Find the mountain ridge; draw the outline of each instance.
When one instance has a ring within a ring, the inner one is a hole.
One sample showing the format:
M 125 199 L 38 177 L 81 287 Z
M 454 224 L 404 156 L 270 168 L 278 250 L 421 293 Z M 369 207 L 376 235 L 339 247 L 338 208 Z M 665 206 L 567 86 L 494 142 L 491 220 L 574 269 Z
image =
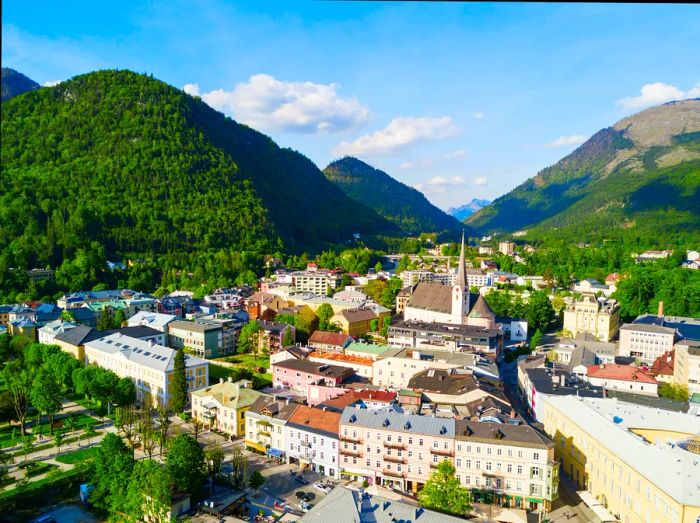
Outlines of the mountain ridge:
M 415 235 L 422 232 L 437 232 L 461 230 L 462 225 L 455 219 L 435 206 L 419 191 L 395 179 L 388 174 L 354 157 L 347 156 L 330 163 L 323 171 L 326 178 L 352 199 L 368 206 L 380 215 L 396 225 L 405 233 Z
M 460 206 L 448 208 L 447 213 L 459 220 L 462 221 L 481 209 L 491 203 L 491 201 L 486 199 L 478 199 L 474 198 L 468 203 Z
M 0 101 L 3 102 L 26 92 L 41 88 L 41 85 L 18 71 L 7 67 L 2 67 L 0 74 Z

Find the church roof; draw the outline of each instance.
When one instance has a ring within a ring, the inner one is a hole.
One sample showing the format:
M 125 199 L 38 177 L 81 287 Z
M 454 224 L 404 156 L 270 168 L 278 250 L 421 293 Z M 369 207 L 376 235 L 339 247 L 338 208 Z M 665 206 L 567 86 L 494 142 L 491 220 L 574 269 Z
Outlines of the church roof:
M 416 286 L 407 307 L 448 314 L 452 314 L 452 286 L 431 282 L 419 282 Z M 470 294 L 469 303 L 473 310 L 481 297 L 479 294 Z M 484 301 L 487 313 L 494 314 Z
M 463 289 L 467 289 L 467 281 L 465 271 L 465 252 L 464 235 L 464 231 L 462 234 L 461 248 L 457 275 L 455 281 L 455 286 L 459 286 Z
M 483 296 L 479 294 L 477 299 L 468 315 L 469 317 L 474 318 L 494 318 L 495 314 L 486 301 Z

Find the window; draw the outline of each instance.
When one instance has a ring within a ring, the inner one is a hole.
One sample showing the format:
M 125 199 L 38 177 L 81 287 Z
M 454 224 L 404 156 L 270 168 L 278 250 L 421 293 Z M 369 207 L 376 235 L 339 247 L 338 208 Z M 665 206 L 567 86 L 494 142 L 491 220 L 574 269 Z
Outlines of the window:
M 523 471 L 523 469 L 522 465 L 518 465 L 517 468 L 517 474 L 521 475 Z
M 433 463 L 438 463 L 438 457 L 437 455 L 433 455 Z
M 423 439 L 421 439 L 423 438 L 419 439 L 419 446 L 423 446 Z
M 460 468 L 461 468 L 462 464 L 462 462 L 461 458 L 457 458 L 456 461 L 456 466 Z
M 507 465 L 507 472 L 510 473 L 512 472 L 512 465 L 513 464 L 509 463 Z
M 465 465 L 467 469 L 471 468 L 471 459 L 466 459 L 465 461 Z
M 537 452 L 536 451 L 533 455 L 533 458 L 535 461 L 539 460 L 539 453 Z
M 490 462 L 486 462 L 485 465 L 485 467 L 487 471 L 491 471 L 492 469 L 492 463 Z
M 481 469 L 481 462 L 480 460 L 476 460 L 475 464 L 475 468 L 477 469 Z

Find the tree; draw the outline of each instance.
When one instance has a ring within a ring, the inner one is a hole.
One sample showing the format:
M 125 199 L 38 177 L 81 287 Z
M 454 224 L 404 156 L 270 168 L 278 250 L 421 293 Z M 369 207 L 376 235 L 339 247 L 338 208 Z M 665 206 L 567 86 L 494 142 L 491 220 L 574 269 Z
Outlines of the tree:
M 375 318 L 370 321 L 370 329 L 372 332 L 376 332 L 378 329 L 378 320 Z
M 242 489 L 245 485 L 246 480 L 247 460 L 239 447 L 235 447 L 232 453 L 232 480 L 235 488 Z
M 97 457 L 94 461 L 95 469 L 94 492 L 91 500 L 96 506 L 110 513 L 115 514 L 122 510 L 134 465 L 132 452 L 120 437 L 112 433 L 108 433 L 97 448 Z
M 186 371 L 185 354 L 183 348 L 176 351 L 174 362 L 173 377 L 171 387 L 171 392 L 170 405 L 174 412 L 183 412 L 187 403 L 187 388 Z
M 210 478 L 211 492 L 214 493 L 214 480 L 221 470 L 221 467 L 225 457 L 224 451 L 218 443 L 205 451 L 205 461 L 208 474 Z
M 546 329 L 551 323 L 554 318 L 555 312 L 547 293 L 543 291 L 536 291 L 531 294 L 525 309 L 525 316 L 528 321 L 528 325 L 531 331 L 539 329 Z
M 75 413 L 71 413 L 68 417 L 64 419 L 64 423 L 68 430 L 72 432 L 73 431 L 77 429 L 78 422 Z
M 92 444 L 91 443 L 91 439 L 97 435 L 97 433 L 92 423 L 88 423 L 84 425 L 84 431 L 85 435 L 88 440 L 88 445 Z
M 193 417 L 191 421 L 191 424 L 193 428 L 193 433 L 195 441 L 197 441 L 200 433 L 203 427 L 203 423 L 202 422 L 199 418 L 195 417 Z
M 197 500 L 201 498 L 203 484 L 205 476 L 204 469 L 204 453 L 196 440 L 189 435 L 184 433 L 177 436 L 173 441 L 170 447 L 166 460 L 167 467 L 171 477 L 178 488 L 191 494 L 193 499 Z
M 375 271 L 375 273 L 379 273 L 383 268 L 381 261 L 377 261 L 377 262 L 374 267 Z
M 126 378 L 120 378 L 117 382 L 113 397 L 115 403 L 119 406 L 133 405 L 136 400 L 136 389 L 133 380 Z
M 538 328 L 533 335 L 530 341 L 530 349 L 534 351 L 539 344 L 543 336 L 543 335 L 540 329 Z
M 265 482 L 265 477 L 258 471 L 256 470 L 251 473 L 248 483 L 251 488 L 257 491 Z
M 167 468 L 152 460 L 144 460 L 135 463 L 128 485 L 125 502 L 126 511 L 135 521 L 150 521 L 156 523 L 165 523 L 173 520 L 169 515 L 171 508 L 171 483 L 172 479 Z
M 680 401 L 687 402 L 689 397 L 689 390 L 687 385 L 674 383 L 661 383 L 658 388 L 658 395 L 661 397 L 672 399 Z
M 237 343 L 237 352 L 240 354 L 251 352 L 258 343 L 258 334 L 261 330 L 260 323 L 256 320 L 251 320 L 241 328 Z
M 112 308 L 108 306 L 104 306 L 99 317 L 96 325 L 96 329 L 101 331 L 108 330 L 114 328 L 114 312 Z
M 58 453 L 60 453 L 60 449 L 65 437 L 65 434 L 61 431 L 57 431 L 54 435 L 54 442 L 58 449 Z
M 464 516 L 471 507 L 471 494 L 469 490 L 461 486 L 459 479 L 456 478 L 454 465 L 449 460 L 444 460 L 438 464 L 437 468 L 418 495 L 419 502 L 425 507 L 429 509 L 451 514 L 458 516 Z
M 112 328 L 113 328 L 117 329 L 122 327 L 122 326 L 126 321 L 126 317 L 124 312 L 122 309 L 118 309 L 114 314 L 114 316 L 112 320 Z
M 168 437 L 169 429 L 172 422 L 170 418 L 171 414 L 170 410 L 164 406 L 162 400 L 159 399 L 157 411 L 158 415 L 159 433 L 159 451 L 161 455 L 163 451 L 163 447 L 167 441 Z
M 136 444 L 135 438 L 138 420 L 135 409 L 132 404 L 127 406 L 117 408 L 116 415 L 115 425 L 125 436 L 129 445 L 132 449 L 132 454 L 133 456 L 133 451 Z
M 288 328 L 284 331 L 283 340 L 283 347 L 287 347 L 289 346 L 294 345 L 295 342 L 293 330 L 292 328 Z
M 316 311 L 316 315 L 318 319 L 318 328 L 323 331 L 327 330 L 330 323 L 331 318 L 335 315 L 332 306 L 327 303 L 323 303 Z
M 26 436 L 26 430 L 25 424 L 30 401 L 30 395 L 32 382 L 32 378 L 28 370 L 24 369 L 20 360 L 14 360 L 6 363 L 3 369 L 2 374 L 4 381 L 11 396 L 13 409 L 14 409 L 16 418 L 20 424 L 20 432 L 21 436 Z
M 150 409 L 146 407 L 144 407 L 141 412 L 137 422 L 137 430 L 143 450 L 148 454 L 149 459 L 151 459 L 153 451 L 157 443 L 156 431 L 154 427 Z
M 32 403 L 39 413 L 43 412 L 47 414 L 49 418 L 49 426 L 50 434 L 53 434 L 54 415 L 62 409 L 61 390 L 60 384 L 55 375 L 50 372 L 46 367 L 40 367 L 32 384 L 30 395 Z

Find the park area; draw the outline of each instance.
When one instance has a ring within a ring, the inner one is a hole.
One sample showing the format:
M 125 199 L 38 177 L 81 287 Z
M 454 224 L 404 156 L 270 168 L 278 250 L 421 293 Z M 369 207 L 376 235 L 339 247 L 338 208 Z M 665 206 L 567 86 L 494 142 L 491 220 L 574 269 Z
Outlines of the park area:
M 253 381 L 254 388 L 259 389 L 271 386 L 272 380 L 269 372 L 260 372 L 260 370 L 269 370 L 270 360 L 268 355 L 258 355 L 257 357 L 249 353 L 236 355 L 226 356 L 210 361 L 209 370 L 210 384 L 218 383 L 220 379 L 226 379 L 231 378 L 234 382 L 243 379 L 249 379 Z

